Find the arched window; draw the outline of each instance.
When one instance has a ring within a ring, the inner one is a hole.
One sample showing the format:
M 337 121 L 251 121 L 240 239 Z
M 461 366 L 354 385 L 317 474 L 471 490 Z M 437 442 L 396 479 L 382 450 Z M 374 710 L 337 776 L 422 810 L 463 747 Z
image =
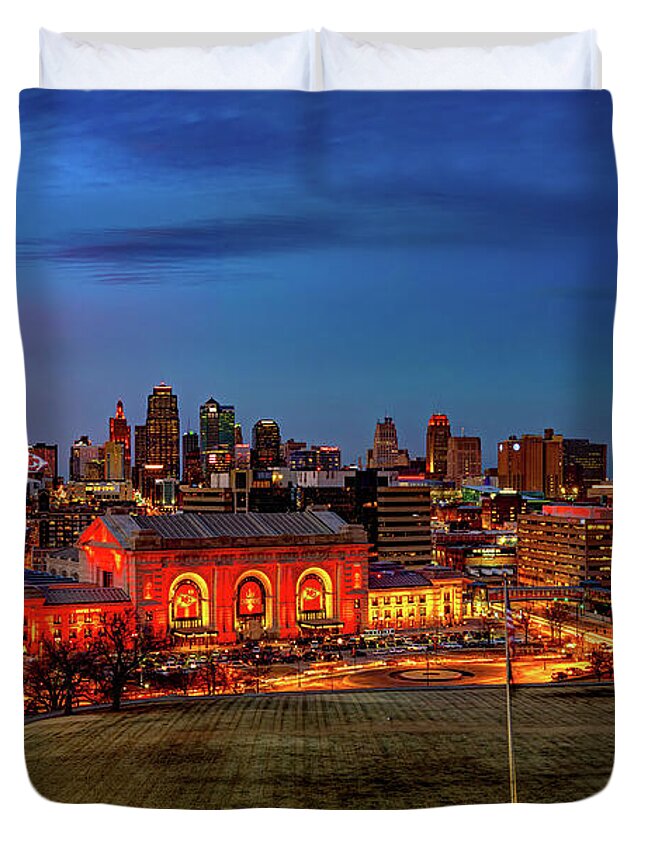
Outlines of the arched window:
M 179 583 L 175 589 L 172 600 L 172 617 L 174 622 L 179 625 L 194 626 L 201 624 L 202 610 L 202 599 L 200 591 L 196 583 L 190 580 L 184 580 Z
M 266 607 L 266 595 L 264 585 L 256 577 L 247 577 L 240 585 L 238 589 L 237 602 L 237 613 L 239 618 L 255 618 L 264 616 Z

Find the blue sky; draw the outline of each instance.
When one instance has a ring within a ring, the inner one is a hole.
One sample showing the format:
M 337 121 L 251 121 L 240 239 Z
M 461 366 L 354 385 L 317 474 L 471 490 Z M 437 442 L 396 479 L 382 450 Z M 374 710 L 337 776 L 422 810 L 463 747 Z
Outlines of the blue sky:
M 340 444 L 349 463 L 371 444 L 375 422 L 387 412 L 396 419 L 401 445 L 421 455 L 427 419 L 434 410 L 448 413 L 455 431 L 483 436 L 485 463 L 494 464 L 497 439 L 550 426 L 570 436 L 611 440 L 611 338 L 616 265 L 616 175 L 611 143 L 611 100 L 605 92 L 372 93 L 204 92 L 63 92 L 29 89 L 21 96 L 22 150 L 18 198 L 18 287 L 28 386 L 29 441 L 58 441 L 64 466 L 67 446 L 82 433 L 102 442 L 117 398 L 122 398 L 131 424 L 144 421 L 146 396 L 158 381 L 171 382 L 179 396 L 183 429 L 196 427 L 198 404 L 211 397 L 235 405 L 247 440 L 254 421 L 264 416 L 279 420 L 284 438 Z

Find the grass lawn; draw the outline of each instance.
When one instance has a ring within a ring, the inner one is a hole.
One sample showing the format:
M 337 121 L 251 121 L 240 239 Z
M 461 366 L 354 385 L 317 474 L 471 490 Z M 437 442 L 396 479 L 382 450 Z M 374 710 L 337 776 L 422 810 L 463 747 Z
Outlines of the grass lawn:
M 508 798 L 505 729 L 505 695 L 502 687 L 465 689 L 228 696 L 129 709 L 117 713 L 97 712 L 32 722 L 25 729 L 26 760 L 31 781 L 40 794 L 51 800 L 70 803 L 105 803 L 154 808 L 194 808 L 198 809 L 264 807 L 381 809 L 426 807 L 453 804 L 506 802 Z M 614 703 L 612 686 L 558 686 L 516 688 L 514 695 L 514 727 L 519 799 L 524 802 L 558 802 L 580 800 L 603 789 L 612 770 L 614 742 Z

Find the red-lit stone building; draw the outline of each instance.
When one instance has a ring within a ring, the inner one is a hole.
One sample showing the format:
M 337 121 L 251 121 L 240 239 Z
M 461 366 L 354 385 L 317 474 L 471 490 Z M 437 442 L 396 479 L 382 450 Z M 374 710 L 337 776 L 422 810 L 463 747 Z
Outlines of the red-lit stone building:
M 101 635 L 105 622 L 112 616 L 132 609 L 132 603 L 126 592 L 119 588 L 103 588 L 42 572 L 25 571 L 23 642 L 23 651 L 29 655 L 37 655 L 41 652 L 43 640 L 60 640 L 81 648 L 87 646 Z
M 132 516 L 115 512 L 97 518 L 79 537 L 79 577 L 103 587 L 122 587 L 148 623 L 160 635 L 227 643 L 247 639 L 286 639 L 313 632 L 354 633 L 367 623 L 367 566 L 368 544 L 362 527 L 348 524 L 332 512 L 308 511 L 300 513 L 179 513 L 171 515 Z

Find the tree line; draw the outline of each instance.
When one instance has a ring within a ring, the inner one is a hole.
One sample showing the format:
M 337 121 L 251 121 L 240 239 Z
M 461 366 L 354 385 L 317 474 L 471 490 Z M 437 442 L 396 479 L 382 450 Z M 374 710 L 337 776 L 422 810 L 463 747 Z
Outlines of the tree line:
M 59 712 L 69 715 L 80 702 L 100 704 L 107 703 L 114 712 L 120 709 L 128 685 L 136 683 L 137 674 L 142 675 L 150 655 L 167 648 L 166 642 L 154 636 L 150 627 L 142 623 L 136 611 L 132 609 L 111 615 L 103 622 L 101 635 L 83 649 L 72 642 L 43 636 L 40 654 L 24 662 L 24 696 L 26 713 Z M 187 694 L 192 687 L 207 695 L 224 692 L 240 692 L 246 688 L 249 677 L 209 659 L 197 669 L 190 671 L 180 670 L 170 674 L 162 680 L 165 690 Z M 154 670 L 149 677 L 155 680 Z

